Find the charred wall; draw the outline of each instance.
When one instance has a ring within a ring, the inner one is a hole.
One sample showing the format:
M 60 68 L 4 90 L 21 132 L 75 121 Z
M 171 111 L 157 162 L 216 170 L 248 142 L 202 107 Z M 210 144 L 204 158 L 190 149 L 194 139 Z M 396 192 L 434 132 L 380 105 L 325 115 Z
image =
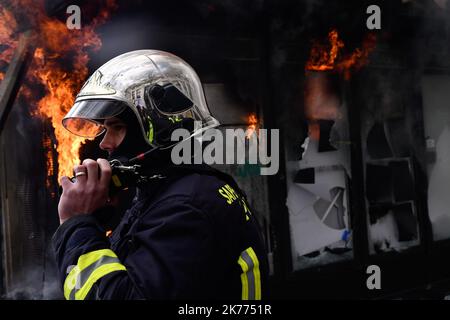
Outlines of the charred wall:
M 50 130 L 48 123 L 43 123 L 40 119 L 31 117 L 29 107 L 24 99 L 19 98 L 16 102 L 6 124 L 1 136 L 1 161 L 1 197 L 3 265 L 4 285 L 3 297 L 9 299 L 38 299 L 55 297 L 55 281 L 50 242 L 51 233 L 56 230 L 57 222 L 54 200 L 45 186 L 46 176 L 46 161 L 42 143 L 44 132 Z

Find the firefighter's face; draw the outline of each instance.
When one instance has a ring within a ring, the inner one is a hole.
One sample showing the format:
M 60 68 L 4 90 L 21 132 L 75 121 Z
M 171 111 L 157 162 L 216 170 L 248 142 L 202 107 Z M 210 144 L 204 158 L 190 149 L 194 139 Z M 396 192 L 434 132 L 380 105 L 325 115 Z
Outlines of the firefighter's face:
M 117 149 L 124 139 L 126 135 L 127 129 L 127 125 L 120 118 L 114 117 L 104 121 L 104 126 L 106 130 L 105 134 L 102 140 L 99 145 L 101 149 L 106 151 L 110 154 Z

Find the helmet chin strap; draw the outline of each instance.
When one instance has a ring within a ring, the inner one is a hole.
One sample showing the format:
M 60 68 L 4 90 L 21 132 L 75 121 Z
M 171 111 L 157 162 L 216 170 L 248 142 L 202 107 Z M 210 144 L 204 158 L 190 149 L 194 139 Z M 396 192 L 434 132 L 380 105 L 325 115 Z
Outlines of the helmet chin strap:
M 163 148 L 155 147 L 150 147 L 146 142 L 140 132 L 136 132 L 140 128 L 137 126 L 129 126 L 130 130 L 128 130 L 122 142 L 110 155 L 108 159 L 113 169 L 113 175 L 116 175 L 116 179 L 121 181 L 120 186 L 129 186 L 133 185 L 138 186 L 155 180 L 166 179 L 165 175 L 166 169 L 172 165 L 171 154 L 172 147 Z M 170 126 L 174 130 L 181 127 L 187 129 L 193 125 L 192 121 L 188 121 L 184 120 Z
M 138 136 L 131 134 L 127 133 L 122 143 L 109 155 L 109 160 L 116 159 L 130 159 L 135 157 L 140 154 L 147 152 L 151 147 L 143 141 L 138 141 L 142 139 Z
M 136 165 L 139 167 L 138 171 L 142 174 L 152 174 L 172 164 L 171 155 L 172 146 L 178 143 L 172 143 L 170 139 L 173 131 L 182 127 L 192 133 L 194 126 L 194 122 L 190 118 L 175 122 L 172 122 L 167 119 L 158 119 L 161 121 L 155 121 L 155 127 L 156 135 L 159 139 L 158 143 L 161 143 L 161 147 L 151 147 L 147 142 L 143 136 L 134 114 L 129 108 L 117 116 L 127 124 L 127 131 L 123 140 L 120 144 L 109 156 L 108 161 L 118 160 L 122 165 L 132 166 Z
M 170 151 L 164 150 L 157 147 L 152 147 L 147 144 L 142 137 L 142 135 L 136 135 L 132 132 L 128 133 L 120 145 L 109 155 L 108 159 L 110 162 L 114 160 L 119 160 L 122 164 L 130 166 L 133 165 L 138 165 L 140 173 L 149 172 L 153 172 L 170 164 Z

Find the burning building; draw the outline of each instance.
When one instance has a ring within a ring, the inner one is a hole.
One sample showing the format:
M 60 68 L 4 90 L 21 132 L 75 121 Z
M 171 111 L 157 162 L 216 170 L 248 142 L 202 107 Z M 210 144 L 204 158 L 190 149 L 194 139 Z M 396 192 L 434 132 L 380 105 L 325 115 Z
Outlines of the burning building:
M 0 58 L 5 72 L 0 73 L 2 80 L 2 114 L 1 127 L 3 143 L 2 148 L 2 210 L 4 233 L 4 283 L 6 296 L 22 295 L 36 297 L 45 297 L 43 293 L 49 291 L 44 288 L 48 283 L 45 270 L 49 267 L 48 258 L 49 230 L 54 229 L 56 221 L 50 213 L 55 211 L 55 205 L 51 199 L 55 200 L 57 195 L 57 181 L 63 174 L 69 175 L 74 164 L 79 163 L 79 149 L 84 140 L 70 135 L 61 127 L 61 120 L 70 108 L 77 92 L 88 75 L 88 50 L 97 50 L 101 45 L 100 39 L 94 30 L 98 25 L 104 23 L 115 6 L 114 1 L 106 1 L 104 7 L 82 32 L 72 32 L 67 27 L 65 21 L 56 17 L 57 11 L 52 12 L 43 1 L 6 1 L 1 3 L 2 20 L 0 26 L 3 50 Z M 41 283 L 36 286 L 36 278 L 42 278 Z M 42 185 L 43 173 L 46 184 Z
M 263 231 L 271 269 L 271 298 L 443 297 L 449 293 L 450 268 L 446 253 L 450 231 L 450 218 L 447 191 L 450 178 L 448 166 L 449 114 L 446 104 L 449 84 L 449 9 L 445 1 L 381 1 L 382 23 L 380 30 L 368 30 L 366 9 L 371 3 L 363 1 L 231 1 L 201 0 L 194 3 L 108 0 L 86 1 L 2 0 L 0 4 L 0 148 L 1 281 L 1 296 L 8 299 L 58 299 L 62 297 L 57 282 L 49 240 L 57 227 L 58 179 L 71 174 L 73 166 L 85 158 L 102 155 L 93 141 L 77 138 L 62 127 L 61 120 L 72 105 L 75 95 L 92 71 L 114 56 L 128 51 L 145 48 L 170 51 L 184 58 L 198 70 L 212 112 L 225 128 L 247 128 L 247 138 L 260 129 L 281 129 L 280 170 L 274 176 L 260 176 L 258 165 L 244 164 L 217 166 L 233 175 L 246 192 Z M 383 290 L 369 291 L 366 286 L 366 268 L 377 264 L 383 271 Z M 72 4 L 80 5 L 82 14 L 81 30 L 66 28 L 67 7 Z

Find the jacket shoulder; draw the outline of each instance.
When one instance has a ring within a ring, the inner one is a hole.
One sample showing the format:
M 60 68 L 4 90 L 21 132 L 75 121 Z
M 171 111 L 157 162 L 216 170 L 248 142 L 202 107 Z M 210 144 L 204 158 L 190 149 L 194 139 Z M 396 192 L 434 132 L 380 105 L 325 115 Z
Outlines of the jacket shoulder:
M 180 198 L 189 201 L 191 204 L 207 214 L 229 212 L 230 210 L 237 209 L 240 213 L 240 198 L 237 191 L 232 188 L 228 183 L 217 176 L 203 173 L 198 173 L 194 172 L 183 176 L 177 179 L 168 186 L 158 197 L 157 201 L 165 201 L 169 198 L 174 199 Z

